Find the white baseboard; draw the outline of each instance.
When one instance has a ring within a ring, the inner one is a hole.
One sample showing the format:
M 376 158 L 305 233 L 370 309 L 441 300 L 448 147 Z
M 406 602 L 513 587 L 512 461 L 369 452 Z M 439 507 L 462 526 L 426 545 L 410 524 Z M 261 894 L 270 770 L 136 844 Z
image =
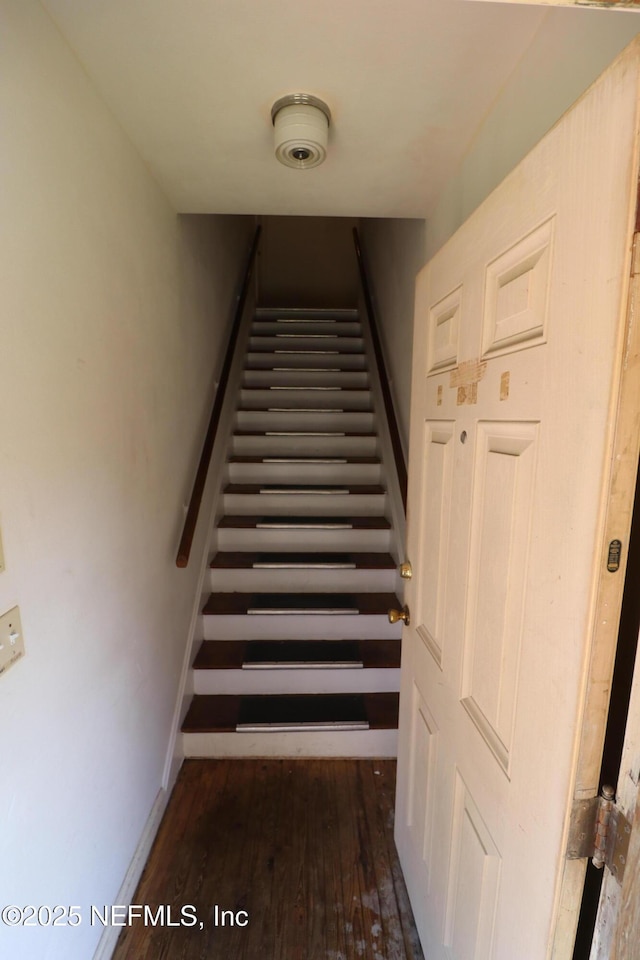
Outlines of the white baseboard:
M 170 789 L 161 788 L 156 798 L 133 856 L 121 887 L 114 902 L 118 904 L 129 905 L 132 901 L 146 863 L 171 794 L 172 784 Z M 92 960 L 111 960 L 114 951 L 122 928 L 118 926 L 105 926 Z

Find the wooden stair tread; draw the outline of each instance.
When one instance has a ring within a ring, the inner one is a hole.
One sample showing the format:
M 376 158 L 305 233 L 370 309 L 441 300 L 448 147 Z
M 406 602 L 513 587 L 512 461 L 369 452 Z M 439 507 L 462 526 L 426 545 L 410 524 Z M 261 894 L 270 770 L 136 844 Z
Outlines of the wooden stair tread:
M 301 384 L 269 386 L 254 386 L 244 385 L 240 388 L 244 392 L 269 392 L 275 394 L 283 393 L 285 397 L 288 392 L 295 391 L 317 393 L 321 396 L 324 393 L 329 394 L 333 392 L 346 393 L 351 392 L 370 393 L 370 390 L 365 386 L 325 386 Z
M 247 352 L 253 354 L 272 354 L 278 357 L 289 355 L 297 355 L 312 356 L 316 355 L 327 356 L 344 356 L 348 357 L 359 356 L 364 356 L 365 351 L 361 349 L 355 349 L 348 351 L 341 351 L 337 349 L 330 349 L 318 347 L 317 349 L 309 348 L 294 349 L 293 347 L 289 348 L 275 348 L 268 346 L 263 346 L 250 344 Z
M 266 615 L 273 611 L 295 612 L 304 615 L 306 611 L 356 611 L 361 615 L 386 615 L 390 607 L 398 608 L 402 605 L 394 593 L 309 593 L 237 592 L 217 592 L 210 595 L 202 611 L 204 615 L 244 615 L 250 610 L 264 610 Z
M 250 347 L 254 341 L 269 340 L 285 341 L 290 340 L 317 340 L 321 342 L 325 340 L 349 340 L 358 343 L 362 342 L 362 334 L 354 332 L 338 332 L 327 329 L 322 332 L 298 331 L 295 332 L 291 330 L 289 324 L 281 330 L 273 332 L 266 332 L 262 330 L 252 330 L 250 334 Z
M 308 464 L 322 464 L 337 463 L 341 465 L 355 464 L 360 465 L 377 465 L 381 462 L 379 457 L 372 456 L 368 457 L 364 456 L 360 457 L 347 456 L 343 457 L 335 456 L 304 456 L 286 455 L 278 456 L 273 454 L 260 456 L 238 455 L 232 455 L 228 457 L 228 463 L 285 463 Z
M 290 527 L 294 528 L 302 524 L 307 528 L 315 526 L 324 530 L 332 524 L 344 528 L 347 524 L 353 529 L 390 529 L 390 523 L 385 517 L 367 516 L 324 517 L 308 516 L 273 516 L 225 515 L 220 520 L 218 526 L 222 528 L 237 528 L 248 529 L 267 524 L 277 524 L 283 527 Z
M 209 640 L 202 643 L 193 664 L 193 668 L 199 670 L 242 669 L 243 663 L 252 662 L 297 663 L 313 662 L 343 663 L 352 658 L 364 668 L 399 668 L 401 640 L 359 640 L 271 640 Z M 351 650 L 355 646 L 357 655 L 354 659 Z
M 273 322 L 253 327 L 250 334 L 250 345 L 269 340 L 273 343 L 295 343 L 300 341 L 322 345 L 330 341 L 338 342 L 343 341 L 355 342 L 359 345 L 363 343 L 363 333 L 362 326 L 351 321 L 339 321 L 333 324 L 325 323 L 320 327 L 309 324 L 301 324 L 294 321 L 277 325 Z
M 284 405 L 284 398 L 277 407 L 278 399 L 274 398 L 272 407 L 249 407 L 240 403 L 235 412 L 246 420 L 245 414 L 259 414 L 264 415 L 269 414 L 282 418 L 297 414 L 308 417 L 312 415 L 330 417 L 332 421 L 348 421 L 350 417 L 358 415 L 360 423 L 366 416 L 370 420 L 373 415 L 373 409 L 348 409 L 341 407 L 332 407 L 312 406 L 304 407 Z
M 314 413 L 341 414 L 347 415 L 356 414 L 373 414 L 372 408 L 364 408 L 348 409 L 337 407 L 316 407 L 284 406 L 286 395 L 280 402 L 280 406 L 265 407 L 249 406 L 245 404 L 240 404 L 237 408 L 238 413 L 258 413 L 262 414 L 271 413 L 284 413 L 291 414 L 295 413 L 306 414 Z M 273 404 L 277 403 L 278 399 L 274 395 Z
M 399 695 L 395 693 L 368 693 L 364 694 L 315 694 L 261 695 L 195 695 L 182 725 L 182 731 L 186 733 L 225 732 L 234 732 L 239 724 L 269 725 L 274 724 L 314 724 L 326 722 L 359 722 L 368 723 L 369 729 L 397 729 Z
M 273 318 L 254 318 L 251 327 L 251 336 L 269 336 L 272 329 L 281 334 L 288 331 L 313 332 L 322 332 L 326 334 L 336 335 L 334 331 L 338 331 L 344 336 L 361 336 L 363 325 L 359 318 L 343 317 L 316 319 L 293 317 L 289 318 L 275 317 Z
M 293 375 L 304 372 L 313 373 L 321 373 L 339 379 L 343 377 L 347 378 L 355 373 L 362 375 L 367 375 L 367 370 L 350 370 L 345 368 L 320 366 L 306 367 L 295 366 L 282 369 L 282 365 L 287 361 L 278 361 L 277 367 L 271 368 L 258 365 L 248 360 L 243 369 L 246 371 L 263 373 L 273 371 L 290 373 Z M 366 387 L 358 387 L 357 389 L 369 389 Z M 241 389 L 248 389 L 246 386 Z
M 241 437 L 292 436 L 323 437 L 356 437 L 377 438 L 376 432 L 372 431 L 333 431 L 329 430 L 325 431 L 294 431 L 290 430 L 266 431 L 247 430 L 237 429 L 232 436 Z
M 257 306 L 253 317 L 256 322 L 283 319 L 307 320 L 312 321 L 319 319 L 337 320 L 341 319 L 350 321 L 359 319 L 359 313 L 357 307 L 295 307 Z
M 235 569 L 250 569 L 266 565 L 287 568 L 287 565 L 311 569 L 329 566 L 347 566 L 359 569 L 392 569 L 396 566 L 390 554 L 382 552 L 335 553 L 321 552 L 287 552 L 221 551 L 216 553 L 210 564 L 212 568 Z
M 315 491 L 325 492 L 329 494 L 339 491 L 343 491 L 348 494 L 360 495 L 373 494 L 377 495 L 385 493 L 385 489 L 377 484 L 366 485 L 360 484 L 356 485 L 342 484 L 303 484 L 272 483 L 258 484 L 230 483 L 224 489 L 224 494 L 257 494 L 284 491 L 294 493 L 307 493 L 311 494 Z

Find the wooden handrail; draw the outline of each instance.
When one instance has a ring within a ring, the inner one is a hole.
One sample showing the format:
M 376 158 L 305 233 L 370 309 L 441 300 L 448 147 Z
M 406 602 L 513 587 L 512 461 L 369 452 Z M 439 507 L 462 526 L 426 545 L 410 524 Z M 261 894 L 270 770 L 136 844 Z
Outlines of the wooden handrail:
M 187 512 L 176 560 L 177 567 L 184 568 L 188 563 L 211 458 L 232 363 L 254 263 L 261 232 L 261 226 L 257 226 L 249 253 L 242 285 L 238 299 L 231 331 L 209 422 Z
M 406 513 L 407 497 L 407 469 L 395 412 L 380 339 L 378 332 L 375 312 L 358 232 L 357 228 L 353 227 L 353 233 L 354 241 L 365 305 L 369 319 L 373 346 L 381 384 L 384 404 L 388 422 L 392 447 L 403 505 Z

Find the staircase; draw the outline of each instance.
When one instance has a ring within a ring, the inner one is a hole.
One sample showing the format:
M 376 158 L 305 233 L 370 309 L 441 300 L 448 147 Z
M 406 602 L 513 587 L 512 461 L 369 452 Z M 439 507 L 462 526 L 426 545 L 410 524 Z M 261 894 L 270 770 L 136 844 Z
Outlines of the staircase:
M 211 591 L 202 611 L 203 641 L 193 663 L 194 696 L 182 727 L 186 757 L 247 756 L 392 756 L 396 753 L 401 624 L 389 624 L 388 609 L 402 606 L 396 594 L 399 551 L 393 528 L 377 422 L 383 411 L 374 410 L 366 332 L 356 310 L 257 310 L 253 319 L 227 462 L 222 512 L 214 532 L 208 582 Z

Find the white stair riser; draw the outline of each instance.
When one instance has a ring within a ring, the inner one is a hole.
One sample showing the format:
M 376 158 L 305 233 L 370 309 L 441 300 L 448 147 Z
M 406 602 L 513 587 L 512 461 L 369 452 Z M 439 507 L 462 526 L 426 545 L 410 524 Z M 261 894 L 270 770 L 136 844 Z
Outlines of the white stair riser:
M 183 734 L 184 757 L 191 758 L 259 757 L 351 757 L 392 758 L 397 756 L 397 730 L 363 730 L 365 731 L 319 732 L 225 733 L 193 733 Z
M 385 507 L 385 494 L 302 494 L 297 495 L 268 493 L 260 494 L 232 494 L 224 494 L 223 502 L 225 515 L 306 516 L 383 516 Z
M 380 484 L 381 474 L 381 464 L 333 463 L 229 463 L 228 468 L 229 482 L 257 484 L 290 483 L 346 485 L 361 484 Z
M 285 322 L 274 320 L 263 320 L 254 322 L 251 332 L 252 336 L 274 335 L 284 333 L 331 334 L 343 336 L 350 336 L 361 337 L 362 333 L 361 324 L 357 321 L 338 320 L 330 321 L 297 321 L 292 319 Z
M 238 455 L 273 456 L 283 455 L 316 456 L 376 456 L 378 442 L 375 435 L 355 437 L 343 436 L 312 437 L 268 436 L 258 434 L 253 436 L 234 436 L 232 446 L 233 453 Z
M 244 550 L 275 551 L 279 550 L 332 552 L 349 551 L 382 551 L 389 550 L 391 541 L 391 531 L 387 529 L 312 530 L 260 529 L 248 529 L 226 527 L 216 530 L 217 549 L 229 551 Z
M 396 576 L 395 569 L 324 569 L 244 569 L 210 568 L 207 577 L 209 588 L 213 591 L 227 592 L 236 591 L 271 592 L 342 592 L 346 591 L 369 592 L 373 591 L 391 592 L 395 589 Z
M 390 624 L 386 616 L 379 614 L 286 614 L 257 614 L 253 615 L 203 615 L 204 640 L 224 639 L 228 640 L 243 639 L 360 639 L 364 637 L 375 637 L 379 639 L 397 639 L 401 634 L 397 624 Z
M 305 431 L 370 432 L 374 429 L 373 414 L 369 412 L 343 412 L 317 413 L 297 411 L 252 411 L 238 410 L 236 414 L 236 422 L 238 429 L 260 432 L 267 431 Z M 281 406 L 279 401 L 273 406 Z
M 371 399 L 368 390 L 342 390 L 324 387 L 320 389 L 268 389 L 242 389 L 240 397 L 240 401 L 243 407 L 258 408 L 266 410 L 275 407 L 318 408 L 330 408 L 337 411 L 342 410 L 370 412 L 371 406 Z
M 318 307 L 314 308 L 304 307 L 272 307 L 258 306 L 255 311 L 254 318 L 256 322 L 279 320 L 284 319 L 305 322 L 320 320 L 332 322 L 338 320 L 359 321 L 359 314 L 356 307 Z
M 367 372 L 351 371 L 335 372 L 331 370 L 323 371 L 314 371 L 302 369 L 298 372 L 271 369 L 273 370 L 246 370 L 243 379 L 243 384 L 248 387 L 291 386 L 334 386 L 354 388 L 365 390 L 368 388 L 369 379 Z
M 275 366 L 333 368 L 338 367 L 342 370 L 349 370 L 364 371 L 366 367 L 366 359 L 364 354 L 331 353 L 321 354 L 316 351 L 312 354 L 287 354 L 271 352 L 248 351 L 246 365 L 250 366 L 270 369 Z
M 382 669 L 356 668 L 322 669 L 248 669 L 194 670 L 194 693 L 199 694 L 223 695 L 264 694 L 300 694 L 394 692 L 399 690 L 400 670 L 391 668 Z
M 282 351 L 312 351 L 322 353 L 329 350 L 341 353 L 361 353 L 364 347 L 361 337 L 314 336 L 290 335 L 284 332 L 279 336 L 251 336 L 249 343 L 249 351 L 263 351 L 280 353 Z

